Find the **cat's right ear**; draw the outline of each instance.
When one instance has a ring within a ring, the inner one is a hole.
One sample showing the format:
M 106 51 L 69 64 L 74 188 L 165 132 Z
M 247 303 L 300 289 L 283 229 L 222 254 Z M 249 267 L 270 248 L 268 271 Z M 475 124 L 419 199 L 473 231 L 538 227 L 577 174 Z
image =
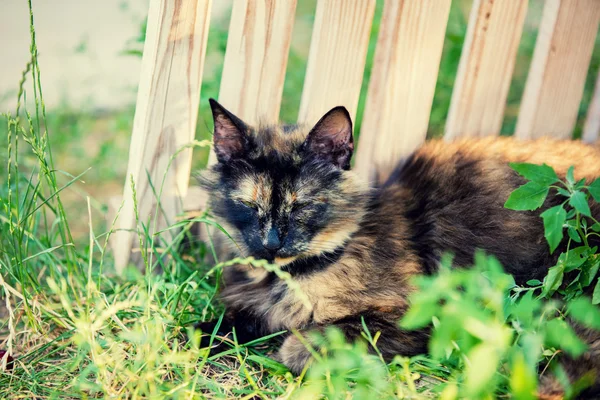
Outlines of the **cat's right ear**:
M 222 163 L 226 163 L 233 159 L 244 157 L 247 150 L 249 142 L 247 125 L 240 119 L 227 110 L 215 100 L 211 98 L 209 101 L 212 111 L 214 126 L 213 140 L 214 148 L 218 161 Z

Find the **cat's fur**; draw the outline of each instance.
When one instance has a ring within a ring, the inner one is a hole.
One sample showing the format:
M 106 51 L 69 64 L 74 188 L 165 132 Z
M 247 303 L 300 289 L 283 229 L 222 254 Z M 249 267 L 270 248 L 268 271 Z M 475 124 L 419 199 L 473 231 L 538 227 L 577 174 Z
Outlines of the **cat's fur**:
M 508 166 L 509 162 L 548 163 L 563 177 L 570 165 L 574 165 L 577 178 L 591 179 L 600 176 L 600 149 L 573 141 L 541 140 L 526 142 L 505 138 L 476 139 L 453 142 L 430 141 L 401 163 L 384 183 L 371 190 L 350 169 L 353 146 L 351 119 L 343 107 L 334 108 L 311 129 L 301 126 L 263 126 L 256 129 L 248 126 L 216 102 L 210 100 L 215 122 L 214 145 L 219 162 L 200 179 L 210 193 L 210 209 L 235 241 L 242 255 L 271 260 L 289 272 L 312 304 L 306 307 L 296 293 L 272 273 L 242 265 L 228 268 L 224 272 L 225 287 L 220 296 L 227 309 L 224 332 L 234 326 L 241 341 L 283 330 L 320 330 L 329 325 L 337 326 L 352 340 L 360 338 L 362 316 L 371 333 L 382 332 L 377 346 L 387 360 L 397 354 L 412 355 L 426 351 L 427 332 L 401 330 L 396 323 L 408 308 L 408 295 L 414 290 L 409 280 L 417 274 L 430 274 L 436 271 L 441 253 L 452 252 L 456 266 L 470 266 L 476 248 L 496 256 L 505 268 L 520 283 L 536 278 L 541 280 L 562 249 L 550 254 L 544 235 L 540 212 L 515 212 L 502 207 L 510 192 L 526 182 Z M 279 350 L 279 358 L 294 372 L 300 372 L 312 356 L 296 336 L 289 334 Z M 550 195 L 543 208 L 558 204 L 559 200 Z M 600 219 L 600 205 L 591 204 L 592 214 Z

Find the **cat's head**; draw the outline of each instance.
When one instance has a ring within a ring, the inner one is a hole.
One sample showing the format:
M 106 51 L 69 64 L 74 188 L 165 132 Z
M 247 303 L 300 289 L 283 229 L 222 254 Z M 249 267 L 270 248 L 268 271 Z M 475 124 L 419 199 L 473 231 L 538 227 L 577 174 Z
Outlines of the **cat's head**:
M 354 150 L 351 119 L 345 107 L 336 107 L 323 116 L 314 127 L 278 125 L 251 127 L 211 98 L 214 127 L 213 143 L 218 163 L 200 177 L 201 184 L 209 191 L 211 212 L 234 239 L 244 255 L 276 262 L 283 265 L 305 257 L 322 255 L 338 250 L 357 229 L 364 214 L 367 192 L 360 180 L 350 169 L 350 161 Z

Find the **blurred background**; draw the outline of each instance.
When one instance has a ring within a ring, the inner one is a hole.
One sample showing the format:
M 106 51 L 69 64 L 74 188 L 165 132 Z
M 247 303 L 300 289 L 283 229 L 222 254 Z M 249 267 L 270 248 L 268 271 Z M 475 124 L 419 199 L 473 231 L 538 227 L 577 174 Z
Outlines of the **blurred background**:
M 61 170 L 77 175 L 91 167 L 79 183 L 63 194 L 63 200 L 67 205 L 75 237 L 87 235 L 87 211 L 80 200 L 88 194 L 92 197 L 96 224 L 103 224 L 109 198 L 121 194 L 124 184 L 145 33 L 148 0 L 53 0 L 33 0 L 33 5 L 42 82 L 48 125 L 55 165 Z M 27 2 L 23 0 L 5 0 L 0 7 L 0 46 L 3 50 L 0 60 L 0 112 L 15 114 L 20 79 L 29 59 L 30 34 Z M 453 0 L 428 131 L 428 137 L 440 136 L 443 132 L 468 21 L 472 0 Z M 208 98 L 218 96 L 232 0 L 213 0 L 208 46 L 203 78 L 196 139 L 209 138 L 212 127 Z M 295 122 L 301 97 L 316 4 L 316 0 L 303 0 L 298 2 L 284 89 L 280 118 L 284 122 Z M 511 135 L 514 129 L 540 22 L 543 0 L 530 0 L 529 6 L 507 103 L 502 129 L 502 135 Z M 384 0 L 378 0 L 372 31 L 357 118 L 355 133 L 359 132 Z M 600 46 L 597 38 L 574 134 L 580 136 L 600 63 Z M 206 150 L 198 150 L 194 155 L 194 168 L 204 167 L 208 155 Z M 0 127 L 0 149 L 6 138 L 6 125 Z M 32 109 L 33 99 L 27 98 L 28 109 Z M 28 82 L 25 86 L 26 94 L 31 91 Z

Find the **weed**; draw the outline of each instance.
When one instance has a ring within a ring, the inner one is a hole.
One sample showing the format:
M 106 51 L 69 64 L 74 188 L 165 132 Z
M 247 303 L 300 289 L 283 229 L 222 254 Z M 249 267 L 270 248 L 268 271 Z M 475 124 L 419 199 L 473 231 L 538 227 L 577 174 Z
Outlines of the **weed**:
M 551 190 L 564 199 L 561 203 L 544 211 L 541 215 L 544 226 L 545 236 L 550 248 L 550 253 L 554 252 L 562 241 L 566 230 L 569 237 L 566 250 L 560 254 L 556 265 L 550 268 L 543 282 L 530 280 L 531 290 L 541 289 L 540 296 L 550 298 L 557 290 L 567 301 L 581 295 L 587 286 L 592 284 L 600 266 L 600 257 L 597 246 L 590 246 L 590 238 L 600 237 L 600 223 L 592 216 L 589 205 L 590 197 L 600 203 L 600 177 L 587 185 L 585 179 L 575 180 L 573 167 L 568 169 L 565 180 L 560 179 L 549 165 L 536 165 L 524 163 L 515 163 L 510 166 L 529 181 L 512 193 L 506 202 L 505 207 L 515 210 L 535 210 L 541 207 Z M 594 289 L 593 304 L 600 304 L 600 280 Z M 578 274 L 565 286 L 563 282 L 567 274 L 573 275 Z

